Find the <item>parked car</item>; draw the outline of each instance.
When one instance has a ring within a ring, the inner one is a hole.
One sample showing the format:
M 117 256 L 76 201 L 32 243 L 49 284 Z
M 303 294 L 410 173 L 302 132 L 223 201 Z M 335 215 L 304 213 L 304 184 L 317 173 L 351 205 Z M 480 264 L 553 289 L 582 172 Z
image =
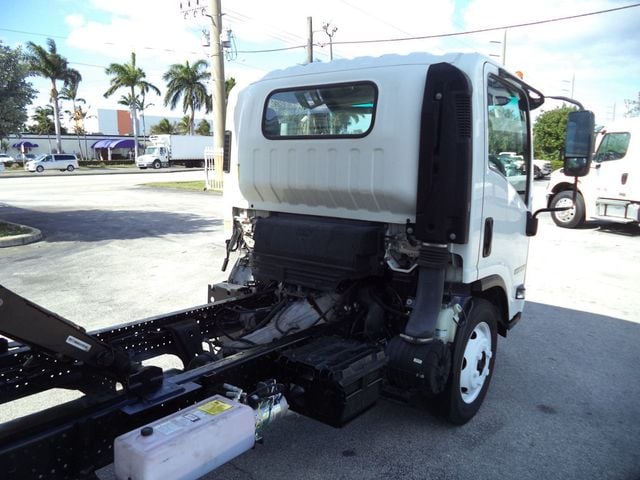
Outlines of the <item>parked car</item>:
M 12 164 L 15 160 L 13 157 L 5 153 L 0 153 L 0 162 L 4 167 L 4 163 Z
M 551 174 L 552 167 L 551 166 L 551 162 L 545 160 L 533 159 L 534 171 L 534 179 L 541 179 Z
M 27 171 L 40 173 L 46 170 L 58 170 L 71 172 L 78 168 L 78 162 L 77 157 L 73 154 L 43 154 L 35 159 L 28 161 L 25 167 Z

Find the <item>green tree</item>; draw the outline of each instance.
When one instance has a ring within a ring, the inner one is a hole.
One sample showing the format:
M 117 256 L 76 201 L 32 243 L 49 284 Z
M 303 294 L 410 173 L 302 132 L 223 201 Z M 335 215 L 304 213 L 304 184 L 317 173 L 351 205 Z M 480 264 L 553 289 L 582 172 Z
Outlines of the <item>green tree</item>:
M 193 133 L 191 133 L 192 123 L 191 117 L 187 115 L 183 116 L 177 124 L 175 124 L 175 130 L 177 134 L 184 135 L 189 135 Z
M 552 110 L 541 113 L 536 120 L 533 128 L 534 144 L 534 157 L 546 159 L 551 161 L 553 168 L 558 168 L 561 166 L 567 122 L 569 112 L 576 110 L 576 107 L 563 106 Z
M 211 127 L 210 123 L 206 120 L 202 119 L 198 124 L 194 132 L 198 135 L 205 136 L 209 136 L 212 134 L 211 131 Z
M 20 49 L 11 49 L 0 42 L 0 138 L 6 137 L 10 134 L 19 132 L 23 127 L 28 117 L 26 108 L 37 94 L 26 79 L 29 74 L 28 66 Z
M 187 61 L 183 64 L 175 64 L 171 65 L 168 71 L 163 75 L 163 79 L 167 82 L 167 90 L 164 100 L 165 106 L 170 106 L 171 109 L 175 109 L 181 98 L 182 100 L 182 109 L 185 114 L 189 113 L 189 120 L 187 133 L 194 134 L 194 123 L 195 111 L 205 108 L 208 113 L 211 109 L 211 98 L 207 92 L 206 82 L 211 76 L 207 69 L 207 62 L 204 60 L 198 60 L 192 65 Z
M 625 104 L 626 110 L 625 117 L 636 117 L 640 116 L 640 90 L 635 100 L 631 99 L 626 99 Z
M 53 120 L 54 112 L 53 107 L 49 105 L 42 107 L 36 107 L 32 116 L 31 119 L 34 123 L 29 128 L 30 131 L 41 135 L 46 134 L 55 134 L 55 125 Z
M 236 84 L 236 81 L 234 77 L 231 77 L 225 80 L 225 97 L 228 101 L 228 97 L 230 92 Z
M 132 51 L 131 58 L 131 62 L 123 64 L 112 63 L 105 71 L 106 74 L 112 77 L 110 81 L 110 88 L 105 92 L 104 97 L 107 98 L 121 88 L 127 88 L 131 114 L 133 127 L 135 156 L 137 157 L 138 153 L 137 106 L 137 98 L 136 89 L 145 94 L 152 91 L 160 95 L 159 89 L 146 80 L 146 75 L 144 71 L 136 65 L 136 55 Z
M 158 124 L 152 126 L 150 130 L 150 134 L 154 135 L 163 134 L 171 134 L 175 133 L 175 126 L 166 118 L 162 118 Z
M 57 82 L 62 81 L 65 87 L 75 82 L 79 83 L 81 76 L 77 70 L 69 67 L 67 59 L 58 53 L 56 44 L 54 40 L 50 38 L 47 41 L 47 49 L 32 42 L 27 43 L 29 69 L 32 74 L 40 76 L 51 81 L 50 99 L 52 103 L 56 140 L 56 148 L 58 152 L 62 152 L 61 137 L 60 111 L 59 104 L 59 93 L 57 87 Z

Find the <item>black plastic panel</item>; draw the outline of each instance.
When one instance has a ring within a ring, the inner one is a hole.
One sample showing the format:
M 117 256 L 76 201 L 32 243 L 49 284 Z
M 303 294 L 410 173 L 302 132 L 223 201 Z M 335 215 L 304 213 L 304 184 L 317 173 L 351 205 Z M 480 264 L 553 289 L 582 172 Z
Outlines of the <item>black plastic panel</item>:
M 278 361 L 282 368 L 281 377 L 298 386 L 298 392 L 294 389 L 288 397 L 293 410 L 333 426 L 340 427 L 373 405 L 379 397 L 382 380 L 382 370 L 386 363 L 386 356 L 381 346 L 338 337 L 321 337 L 303 346 L 282 353 Z
M 422 241 L 443 244 L 448 242 L 463 244 L 468 241 L 472 172 L 472 113 L 471 102 L 472 88 L 466 74 L 446 62 L 429 66 L 424 96 L 421 123 L 420 160 L 418 172 L 418 190 L 416 210 L 416 237 Z
M 383 254 L 383 229 L 381 225 L 344 220 L 289 215 L 258 218 L 255 229 L 255 244 L 252 261 L 253 274 L 256 279 L 274 280 L 321 290 L 333 291 L 343 280 L 362 278 L 380 273 Z

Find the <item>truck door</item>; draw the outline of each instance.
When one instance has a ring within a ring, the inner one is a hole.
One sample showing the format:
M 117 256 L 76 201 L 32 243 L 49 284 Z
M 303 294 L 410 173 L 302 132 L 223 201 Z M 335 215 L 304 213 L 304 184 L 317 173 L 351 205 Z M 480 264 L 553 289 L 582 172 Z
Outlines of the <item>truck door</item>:
M 510 302 L 515 299 L 516 288 L 524 284 L 524 280 L 528 251 L 528 239 L 526 235 L 527 212 L 530 207 L 532 164 L 528 103 L 527 96 L 516 84 L 501 78 L 495 66 L 486 63 L 484 77 L 485 81 L 484 96 L 484 168 L 483 223 L 482 244 L 479 253 L 478 271 L 481 279 L 497 274 L 504 282 Z
M 591 176 L 594 174 L 596 198 L 627 199 L 631 197 L 630 185 L 634 180 L 634 172 L 631 171 L 634 166 L 631 159 L 627 154 L 631 136 L 630 132 L 607 132 L 600 143 L 594 159 L 595 164 L 592 168 Z

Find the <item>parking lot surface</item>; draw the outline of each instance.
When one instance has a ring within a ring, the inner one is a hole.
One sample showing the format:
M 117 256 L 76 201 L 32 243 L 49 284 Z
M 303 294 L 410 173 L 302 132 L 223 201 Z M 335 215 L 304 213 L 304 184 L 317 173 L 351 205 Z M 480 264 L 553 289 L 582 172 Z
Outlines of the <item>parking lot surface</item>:
M 245 479 L 299 478 L 312 479 L 512 479 L 640 479 L 640 329 L 639 320 L 640 251 L 639 228 L 593 223 L 579 230 L 559 229 L 542 213 L 539 234 L 531 240 L 527 280 L 527 303 L 522 321 L 503 339 L 499 339 L 495 374 L 485 403 L 477 416 L 466 426 L 453 427 L 424 410 L 385 400 L 340 430 L 294 414 L 290 414 L 266 432 L 265 442 L 204 478 Z M 205 193 L 149 189 L 138 185 L 155 179 L 152 173 L 140 175 L 0 178 L 0 219 L 38 227 L 46 237 L 37 244 L 0 249 L 0 284 L 91 330 L 205 303 L 206 283 L 220 280 L 225 237 L 222 227 L 224 208 L 221 196 Z M 163 180 L 197 179 L 203 172 L 178 172 L 163 176 Z M 536 206 L 543 203 L 544 182 L 535 182 Z M 24 407 L 2 408 L 3 418 L 19 415 Z M 111 467 L 100 471 L 100 478 L 114 478 Z

